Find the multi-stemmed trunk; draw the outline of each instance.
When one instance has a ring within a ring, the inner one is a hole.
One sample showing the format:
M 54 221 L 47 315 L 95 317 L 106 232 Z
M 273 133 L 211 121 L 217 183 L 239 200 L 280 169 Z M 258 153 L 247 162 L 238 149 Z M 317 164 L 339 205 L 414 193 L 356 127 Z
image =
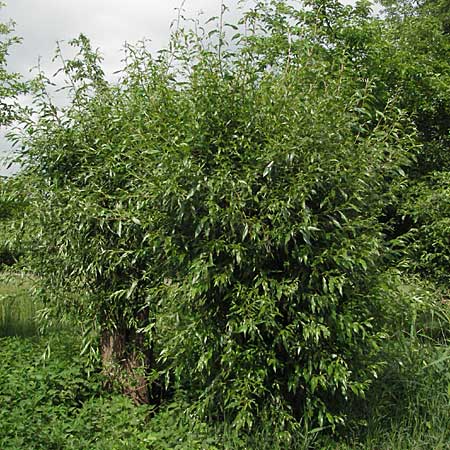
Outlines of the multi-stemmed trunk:
M 152 365 L 152 348 L 146 344 L 145 336 L 142 332 L 124 327 L 123 329 L 107 330 L 103 331 L 100 338 L 100 347 L 103 369 L 104 373 L 108 379 L 110 385 L 118 384 L 123 392 L 133 400 L 136 404 L 148 404 L 152 399 L 147 374 Z

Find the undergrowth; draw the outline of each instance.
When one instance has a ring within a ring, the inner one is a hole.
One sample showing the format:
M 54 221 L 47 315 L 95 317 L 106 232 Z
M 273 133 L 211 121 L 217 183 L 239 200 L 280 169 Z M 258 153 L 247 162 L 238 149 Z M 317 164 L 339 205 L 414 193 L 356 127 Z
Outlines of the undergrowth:
M 289 436 L 280 436 L 286 431 L 276 429 L 270 418 L 270 411 L 266 411 L 260 421 L 261 425 L 251 434 L 244 436 L 220 421 L 205 423 L 190 410 L 187 398 L 181 393 L 157 409 L 150 406 L 135 406 L 129 399 L 118 393 L 105 392 L 101 369 L 85 356 L 80 356 L 80 337 L 73 330 L 25 337 L 11 336 L 0 338 L 0 449 L 5 450 L 63 449 L 132 450 L 148 449 L 209 450 L 246 449 L 332 449 L 343 450 L 358 449 L 389 450 L 448 449 L 450 440 L 450 374 L 448 370 L 450 357 L 449 338 L 449 310 L 443 294 L 417 280 L 399 280 L 393 295 L 397 295 L 397 316 L 391 311 L 392 329 L 384 349 L 391 361 L 369 391 L 365 399 L 356 401 L 347 406 L 350 426 L 331 436 L 326 429 L 308 430 L 300 426 Z M 14 299 L 14 288 L 2 285 L 2 291 Z M 16 288 L 16 294 L 25 301 L 26 291 Z M 289 442 L 288 447 L 282 446 L 281 442 Z

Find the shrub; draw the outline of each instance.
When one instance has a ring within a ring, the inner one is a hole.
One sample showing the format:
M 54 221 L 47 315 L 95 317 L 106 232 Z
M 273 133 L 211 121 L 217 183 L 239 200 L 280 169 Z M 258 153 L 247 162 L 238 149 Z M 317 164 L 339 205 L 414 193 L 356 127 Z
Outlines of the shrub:
M 412 219 L 412 228 L 403 238 L 408 244 L 407 258 L 405 262 L 410 270 L 420 273 L 425 277 L 436 281 L 448 289 L 450 285 L 450 280 L 447 268 L 450 263 L 450 187 L 450 172 L 435 172 L 426 177 L 414 182 L 410 188 L 405 202 L 402 206 L 401 211 Z
M 22 190 L 24 186 L 17 177 L 13 177 L 0 179 L 0 269 L 6 269 L 17 264 L 24 255 L 25 251 L 21 237 L 22 236 L 23 220 L 27 206 L 26 195 Z
M 373 319 L 379 304 L 378 272 L 387 249 L 378 219 L 389 196 L 390 186 L 403 176 L 402 166 L 408 162 L 414 135 L 406 119 L 392 101 L 380 112 L 375 107 L 372 81 L 359 78 L 345 49 L 328 53 L 322 36 L 314 35 L 315 26 L 279 1 L 268 7 L 260 6 L 243 18 L 251 31 L 237 35 L 228 47 L 222 28 L 209 41 L 194 33 L 178 31 L 172 53 L 162 53 L 155 61 L 144 48 L 130 48 L 122 77 L 117 85 L 109 85 L 104 79 L 98 56 L 83 35 L 73 42 L 81 53 L 64 64 L 72 104 L 59 110 L 48 99 L 42 74 L 35 84 L 38 111 L 24 122 L 22 161 L 33 189 L 34 269 L 44 283 L 50 306 L 100 331 L 104 368 L 124 381 L 124 387 L 136 400 L 149 401 L 144 375 L 155 381 L 162 372 L 170 388 L 187 392 L 195 415 L 226 421 L 236 430 L 249 430 L 264 417 L 271 417 L 285 446 L 290 444 L 289 432 L 301 421 L 321 426 L 334 425 L 343 421 L 342 402 L 352 396 L 363 396 L 379 368 L 378 350 L 385 328 Z

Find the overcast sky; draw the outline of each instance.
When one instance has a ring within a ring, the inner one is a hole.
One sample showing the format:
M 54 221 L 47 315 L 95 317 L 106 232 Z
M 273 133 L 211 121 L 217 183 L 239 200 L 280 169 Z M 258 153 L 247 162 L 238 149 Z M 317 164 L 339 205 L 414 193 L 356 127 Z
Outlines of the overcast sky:
M 153 50 L 158 50 L 167 44 L 170 31 L 170 24 L 177 16 L 177 9 L 182 5 L 182 0 L 7 0 L 7 6 L 0 12 L 2 19 L 11 18 L 16 22 L 16 34 L 23 38 L 23 43 L 12 51 L 10 59 L 11 68 L 23 72 L 27 71 L 37 60 L 39 56 L 43 59 L 44 68 L 54 53 L 56 41 L 68 40 L 77 36 L 81 31 L 90 38 L 94 46 L 100 49 L 105 58 L 105 67 L 107 71 L 120 67 L 120 50 L 125 42 L 135 43 L 143 38 L 151 39 Z M 196 17 L 199 12 L 203 12 L 206 18 L 216 15 L 220 12 L 220 0 L 185 0 L 183 8 L 187 17 Z M 236 10 L 238 0 L 227 0 L 227 5 Z
M 56 67 L 51 62 L 58 41 L 66 41 L 78 36 L 82 32 L 90 38 L 94 47 L 99 48 L 104 58 L 104 69 L 109 77 L 121 67 L 121 49 L 125 42 L 134 43 L 144 38 L 151 39 L 150 48 L 156 52 L 167 45 L 172 21 L 177 18 L 177 9 L 182 5 L 182 0 L 6 0 L 7 5 L 0 10 L 0 22 L 5 22 L 9 19 L 16 21 L 15 34 L 23 38 L 22 44 L 12 47 L 8 61 L 8 67 L 28 77 L 30 68 L 36 65 L 39 57 L 43 69 L 50 75 Z M 196 17 L 200 12 L 207 18 L 218 15 L 220 11 L 221 0 L 185 0 L 183 9 L 186 17 Z M 0 153 L 8 152 L 10 147 L 0 134 Z M 231 8 L 231 15 L 237 8 L 238 0 L 229 0 L 225 2 Z M 0 165 L 0 176 L 9 173 L 4 165 Z

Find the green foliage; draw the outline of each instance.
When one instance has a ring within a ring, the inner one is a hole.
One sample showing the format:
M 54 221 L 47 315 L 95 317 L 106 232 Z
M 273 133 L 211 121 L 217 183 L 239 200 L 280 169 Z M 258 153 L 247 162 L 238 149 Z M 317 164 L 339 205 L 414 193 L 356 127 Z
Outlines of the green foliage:
M 348 434 L 344 440 L 352 443 L 335 447 L 338 448 L 388 449 L 393 448 L 405 449 L 434 448 L 444 449 L 448 447 L 450 424 L 450 379 L 448 371 L 449 355 L 450 321 L 449 306 L 440 290 L 430 283 L 422 281 L 416 276 L 410 278 L 400 274 L 393 277 L 389 276 L 391 287 L 390 295 L 386 298 L 384 314 L 391 319 L 387 331 L 390 337 L 385 342 L 383 349 L 389 362 L 379 379 L 373 384 L 365 402 L 351 405 L 352 413 L 365 418 L 366 425 L 362 433 L 356 433 L 352 442 Z
M 396 86 L 405 108 L 414 115 L 419 132 L 419 137 L 424 146 L 419 155 L 418 166 L 419 173 L 424 173 L 435 170 L 448 170 L 450 166 L 447 149 L 449 144 L 450 102 L 450 67 L 449 63 L 450 49 L 450 41 L 448 33 L 444 31 L 439 17 L 434 8 L 424 8 L 414 11 L 399 22 L 394 22 L 388 30 L 388 36 L 395 50 L 385 65 L 385 70 L 389 72 L 390 86 Z
M 36 319 L 38 306 L 32 300 L 29 294 L 29 281 L 20 276 L 3 273 L 0 276 L 0 336 L 34 336 L 37 332 L 38 324 Z
M 13 106 L 14 100 L 20 92 L 24 92 L 25 86 L 19 74 L 10 73 L 7 69 L 7 58 L 11 46 L 20 42 L 20 39 L 15 36 L 10 36 L 13 29 L 14 23 L 10 22 L 8 23 L 0 23 L 0 100 L 0 126 L 7 124 L 15 118 L 15 111 Z M 5 5 L 1 2 L 0 2 L 0 9 Z
M 28 188 L 19 177 L 0 178 L 0 268 L 5 269 L 18 263 L 20 259 L 24 256 L 25 250 L 24 246 L 22 245 L 24 228 L 23 227 L 23 220 L 27 206 L 26 192 Z
M 122 450 L 165 450 L 286 449 L 285 430 L 276 427 L 269 416 L 264 416 L 251 433 L 239 434 L 225 422 L 205 423 L 189 411 L 189 406 L 179 397 L 157 409 L 142 406 L 137 407 L 128 399 L 120 395 L 107 393 L 102 389 L 103 377 L 98 376 L 99 366 L 93 368 L 87 358 L 78 356 L 79 338 L 65 332 L 32 339 L 2 338 L 0 344 L 0 405 L 0 446 L 4 450 L 65 449 Z M 383 284 L 388 284 L 390 294 L 385 299 L 383 313 L 390 319 L 386 329 L 390 337 L 382 344 L 388 364 L 367 393 L 366 399 L 353 402 L 347 406 L 350 415 L 367 421 L 366 427 L 336 437 L 299 427 L 292 435 L 288 447 L 297 450 L 316 449 L 414 449 L 423 448 L 446 449 L 449 438 L 449 402 L 448 345 L 449 315 L 448 306 L 440 302 L 440 293 L 431 285 L 425 285 L 416 278 L 410 279 L 394 274 L 386 274 L 380 281 L 380 289 L 387 292 Z
M 385 20 L 370 18 L 368 3 L 345 7 L 336 2 L 315 2 L 297 10 L 278 0 L 261 4 L 244 14 L 242 21 L 225 27 L 220 16 L 218 30 L 193 32 L 177 29 L 169 51 L 153 58 L 144 46 L 128 47 L 120 80 L 115 85 L 105 81 L 100 58 L 83 35 L 70 43 L 79 50 L 75 58 L 67 61 L 58 49 L 70 103 L 58 108 L 48 95 L 46 75 L 40 73 L 34 82 L 34 110 L 22 118 L 21 158 L 24 168 L 19 181 L 27 188 L 27 229 L 24 236 L 30 267 L 41 284 L 40 295 L 50 315 L 69 316 L 84 328 L 83 350 L 115 336 L 122 336 L 125 350 L 117 351 L 116 359 L 134 365 L 136 353 L 152 387 L 182 397 L 199 424 L 189 445 L 201 447 L 208 424 L 224 421 L 223 432 L 237 448 L 252 444 L 245 437 L 249 432 L 263 436 L 269 448 L 305 447 L 317 430 L 336 429 L 345 421 L 349 403 L 370 393 L 374 378 L 388 375 L 392 356 L 414 355 L 423 348 L 410 333 L 406 348 L 396 330 L 409 330 L 412 310 L 418 315 L 438 308 L 416 302 L 416 293 L 397 290 L 398 277 L 383 268 L 390 256 L 385 234 L 390 219 L 404 213 L 418 225 L 395 242 L 411 240 L 408 267 L 447 281 L 448 250 L 447 183 L 445 172 L 415 182 L 404 196 L 405 168 L 418 154 L 417 163 L 408 175 L 418 178 L 446 160 L 448 84 L 447 37 L 431 14 L 392 16 Z M 187 434 L 184 414 L 177 415 L 173 428 Z M 438 50 L 426 48 L 417 36 L 435 41 Z M 173 442 L 163 427 L 155 442 Z M 401 348 L 385 346 L 387 335 Z M 89 411 L 99 408 L 97 401 L 85 403 Z M 270 422 L 272 434 L 264 428 Z
M 328 37 L 334 44 L 333 49 L 348 48 L 359 70 L 376 81 L 373 93 L 377 107 L 382 108 L 390 98 L 395 97 L 399 105 L 414 122 L 417 130 L 415 161 L 407 170 L 408 182 L 395 188 L 398 201 L 385 207 L 383 221 L 387 223 L 386 231 L 392 236 L 399 239 L 408 249 L 408 257 L 402 259 L 403 266 L 446 283 L 446 267 L 448 263 L 448 221 L 446 187 L 450 162 L 448 151 L 450 131 L 450 67 L 449 63 L 450 47 L 448 24 L 448 1 L 411 2 L 407 1 L 381 2 L 386 6 L 385 15 L 374 19 L 361 18 L 352 26 L 341 25 L 338 32 Z
M 165 449 L 169 448 L 192 449 L 215 448 L 213 443 L 217 441 L 217 448 L 223 448 L 220 443 L 220 434 L 200 421 L 193 422 L 184 412 L 182 405 L 170 404 L 159 410 L 157 416 L 151 408 L 137 407 L 127 398 L 117 393 L 108 393 L 103 389 L 104 377 L 99 375 L 101 367 L 87 355 L 79 356 L 80 337 L 64 329 L 54 330 L 49 334 L 42 335 L 37 332 L 36 307 L 32 302 L 26 284 L 17 276 L 3 275 L 0 290 L 0 357 L 2 361 L 0 369 L 0 447 L 5 450 L 64 449 L 80 450 Z
M 65 441 L 66 437 L 63 431 L 63 424 L 73 412 L 75 407 L 95 392 L 94 384 L 89 386 L 82 368 L 79 364 L 79 359 L 73 349 L 65 348 L 65 343 L 61 340 L 60 345 L 53 346 L 54 354 L 46 363 L 41 358 L 46 348 L 42 345 L 20 338 L 2 338 L 1 349 L 1 355 L 2 361 L 1 372 L 0 396 L 2 405 L 9 405 L 0 409 L 0 441 L 2 448 L 14 449 L 23 448 L 60 448 Z M 59 361 L 54 358 L 59 356 L 63 358 Z M 72 357 L 68 357 L 68 353 L 72 353 Z
M 401 209 L 402 213 L 411 217 L 413 221 L 413 228 L 402 238 L 407 241 L 408 249 L 406 263 L 408 268 L 438 282 L 444 287 L 449 288 L 450 282 L 448 267 L 450 262 L 450 172 L 435 172 L 413 184 L 409 190 L 405 203 Z
M 402 267 L 422 274 L 448 286 L 447 266 L 449 261 L 448 244 L 448 175 L 450 160 L 448 152 L 450 131 L 450 67 L 449 63 L 450 47 L 448 28 L 448 12 L 445 1 L 429 1 L 419 2 L 397 1 L 387 3 L 387 18 L 378 24 L 379 34 L 371 40 L 370 50 L 364 60 L 370 72 L 380 79 L 383 92 L 396 93 L 400 103 L 414 121 L 418 131 L 417 140 L 422 146 L 418 149 L 416 161 L 408 171 L 409 182 L 397 191 L 398 202 L 394 209 L 386 212 L 393 220 L 394 234 L 408 250 L 406 258 L 401 258 Z
M 78 355 L 76 339 L 67 334 L 59 334 L 34 341 L 21 338 L 2 338 L 0 348 L 2 363 L 0 370 L 0 402 L 3 406 L 0 410 L 0 444 L 2 449 L 46 449 L 130 449 L 147 448 L 134 439 L 144 428 L 146 412 L 132 405 L 129 399 L 119 396 L 100 396 L 102 381 L 98 375 L 92 372 L 90 376 L 86 373 L 86 362 Z M 42 358 L 48 344 L 51 348 L 51 353 L 46 359 Z
M 212 100 L 205 100 L 195 122 L 207 132 L 220 147 L 205 147 L 201 165 L 181 165 L 176 187 L 188 202 L 169 210 L 171 227 L 164 234 L 180 239 L 178 276 L 168 288 L 176 330 L 167 353 L 179 377 L 209 388 L 200 393 L 206 413 L 232 417 L 237 427 L 250 427 L 263 403 L 288 414 L 282 418 L 299 415 L 305 419 L 316 418 L 319 424 L 339 421 L 339 413 L 330 407 L 338 397 L 364 393 L 376 367 L 369 363 L 380 339 L 379 331 L 371 327 L 371 290 L 383 250 L 383 241 L 375 220 L 383 193 L 385 176 L 394 175 L 385 165 L 384 152 L 389 148 L 394 161 L 404 157 L 403 150 L 386 143 L 389 125 L 383 124 L 367 136 L 355 138 L 353 108 L 365 108 L 364 92 L 349 97 L 346 92 L 346 79 L 330 80 L 327 87 L 332 95 L 313 85 L 304 86 L 312 77 L 303 67 L 288 74 L 288 81 L 271 77 L 269 87 L 262 82 L 247 98 L 248 103 L 241 118 L 235 100 L 231 118 L 229 105 L 219 111 L 218 118 L 238 125 L 224 138 L 201 119 L 213 116 L 217 107 Z M 216 85 L 210 86 L 212 75 L 201 73 L 196 97 L 203 100 L 199 93 L 223 99 Z M 259 121 L 254 128 L 238 134 L 247 116 Z M 244 142 L 236 156 L 227 149 L 235 149 L 235 138 Z M 322 80 L 330 68 L 326 66 L 314 76 Z M 289 86 L 289 104 L 285 102 L 284 82 Z M 178 320 L 176 313 L 191 320 Z M 193 148 L 201 154 L 200 143 Z M 181 174 L 190 181 L 185 186 Z
M 253 429 L 264 416 L 279 430 L 279 445 L 289 445 L 300 423 L 334 427 L 344 420 L 342 404 L 352 396 L 363 396 L 380 366 L 379 351 L 385 326 L 374 320 L 380 300 L 377 277 L 387 248 L 377 219 L 390 196 L 390 186 L 400 180 L 415 138 L 408 121 L 392 100 L 377 110 L 374 81 L 355 75 L 353 62 L 345 49 L 328 51 L 324 36 L 309 12 L 300 14 L 278 1 L 266 7 L 260 6 L 244 17 L 252 32 L 236 34 L 232 46 L 221 29 L 217 40 L 178 30 L 173 52 L 153 59 L 143 47 L 129 48 L 122 79 L 114 86 L 104 80 L 99 58 L 83 35 L 71 43 L 80 49 L 77 58 L 63 62 L 71 104 L 59 110 L 48 97 L 43 74 L 35 81 L 35 112 L 24 123 L 22 159 L 31 189 L 33 271 L 43 281 L 49 307 L 95 329 L 117 331 L 136 338 L 131 344 L 154 350 L 151 370 L 165 374 L 168 388 L 187 391 L 193 414 L 227 422 L 239 433 Z
M 11 46 L 20 42 L 20 39 L 11 35 L 14 27 L 14 23 L 4 23 L 0 22 L 0 127 L 10 124 L 17 116 L 18 109 L 16 104 L 17 96 L 26 91 L 26 84 L 21 80 L 21 76 L 16 73 L 10 73 L 7 69 L 7 58 Z M 14 200 L 15 194 L 10 182 L 2 177 L 0 180 L 0 268 L 4 265 L 11 265 L 16 262 L 20 252 L 17 247 L 12 244 L 13 240 L 11 230 L 13 219 L 17 217 L 20 212 L 21 203 Z M 3 2 L 0 2 L 0 11 L 4 5 Z
M 402 259 L 403 267 L 433 279 L 448 288 L 449 241 L 449 206 L 448 189 L 450 162 L 448 150 L 450 131 L 450 67 L 449 63 L 450 49 L 450 42 L 448 30 L 448 9 L 445 8 L 446 2 L 425 1 L 402 9 L 397 2 L 390 10 L 390 14 L 385 26 L 386 32 L 382 39 L 389 42 L 389 47 L 394 50 L 384 53 L 386 57 L 383 70 L 390 76 L 383 76 L 389 89 L 397 89 L 401 104 L 413 117 L 418 130 L 418 141 L 423 145 L 417 156 L 417 161 L 410 171 L 410 181 L 407 188 L 400 192 L 399 201 L 397 208 L 396 233 L 407 246 L 407 257 Z

